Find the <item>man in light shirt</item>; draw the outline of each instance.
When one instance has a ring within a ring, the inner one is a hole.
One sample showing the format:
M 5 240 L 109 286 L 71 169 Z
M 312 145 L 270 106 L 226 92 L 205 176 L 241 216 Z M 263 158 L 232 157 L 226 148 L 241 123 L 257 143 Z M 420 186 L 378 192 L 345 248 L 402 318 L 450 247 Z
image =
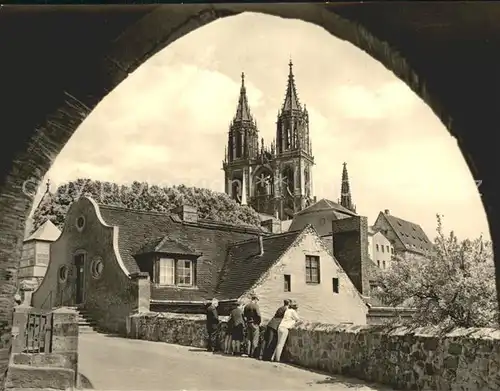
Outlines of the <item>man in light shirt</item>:
M 278 339 L 276 349 L 271 360 L 272 361 L 280 362 L 283 349 L 285 345 L 290 329 L 294 326 L 296 322 L 300 320 L 297 312 L 298 308 L 297 303 L 293 302 L 285 312 L 278 328 Z

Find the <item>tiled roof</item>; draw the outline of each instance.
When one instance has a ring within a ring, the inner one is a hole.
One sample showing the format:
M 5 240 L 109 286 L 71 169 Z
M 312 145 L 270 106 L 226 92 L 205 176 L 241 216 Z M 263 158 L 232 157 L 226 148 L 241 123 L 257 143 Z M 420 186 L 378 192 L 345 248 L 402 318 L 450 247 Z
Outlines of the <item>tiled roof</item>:
M 353 212 L 339 204 L 333 201 L 326 199 L 322 199 L 297 213 L 298 215 L 325 210 L 332 210 L 337 211 L 350 216 L 357 216 L 357 214 Z
M 253 239 L 233 244 L 229 250 L 227 260 L 221 273 L 221 277 L 216 290 L 221 299 L 236 299 L 248 292 L 269 269 L 273 266 L 295 241 L 302 231 L 295 231 L 263 237 L 262 241 L 264 251 L 262 257 L 260 254 L 259 239 Z
M 294 217 L 289 229 L 291 231 L 300 230 L 308 225 L 312 225 L 321 236 L 325 235 L 332 232 L 331 221 L 356 216 L 357 214 L 330 200 L 322 199 L 321 200 L 297 213 Z
M 172 300 L 203 300 L 212 295 L 218 272 L 225 261 L 228 244 L 252 238 L 263 233 L 258 229 L 250 228 L 206 221 L 202 220 L 197 223 L 183 222 L 177 216 L 163 213 L 145 212 L 110 206 L 100 205 L 100 213 L 107 224 L 119 227 L 118 236 L 118 243 L 120 254 L 127 268 L 130 273 L 141 271 L 134 256 L 140 252 L 146 244 L 158 246 L 165 235 L 171 240 L 202 254 L 198 261 L 197 275 L 198 289 L 157 288 L 152 291 L 152 299 L 159 300 L 167 299 Z
M 50 220 L 46 220 L 36 231 L 25 240 L 26 241 L 36 240 L 41 241 L 49 241 L 51 242 L 57 240 L 61 233 L 61 232 Z
M 148 243 L 142 247 L 138 254 L 157 253 L 179 254 L 190 255 L 201 255 L 201 254 L 188 245 L 184 244 L 177 240 L 172 239 L 167 235 L 165 237 L 156 239 Z
M 410 222 L 394 216 L 386 214 L 381 212 L 400 240 L 403 244 L 406 250 L 409 251 L 425 254 L 427 252 L 433 252 L 434 247 L 423 230 L 420 225 Z

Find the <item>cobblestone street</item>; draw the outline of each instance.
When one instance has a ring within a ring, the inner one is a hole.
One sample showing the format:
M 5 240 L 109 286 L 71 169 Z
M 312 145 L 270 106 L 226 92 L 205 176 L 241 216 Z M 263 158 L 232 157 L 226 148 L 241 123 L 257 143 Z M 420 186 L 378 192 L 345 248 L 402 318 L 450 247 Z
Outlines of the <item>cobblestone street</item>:
M 80 334 L 79 347 L 79 363 L 80 371 L 92 384 L 96 390 L 196 390 L 204 391 L 214 390 L 300 390 L 305 389 L 312 390 L 387 391 L 391 389 L 375 386 L 369 386 L 355 380 L 329 376 L 301 369 L 284 364 L 269 363 L 251 359 L 210 354 L 200 349 L 156 342 L 111 337 L 99 334 Z

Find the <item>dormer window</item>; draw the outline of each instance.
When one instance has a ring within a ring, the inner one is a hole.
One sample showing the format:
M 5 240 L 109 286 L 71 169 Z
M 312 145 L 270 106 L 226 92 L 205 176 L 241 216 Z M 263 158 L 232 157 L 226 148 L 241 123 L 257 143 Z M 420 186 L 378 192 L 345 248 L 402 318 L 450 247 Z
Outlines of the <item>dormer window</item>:
M 194 285 L 194 274 L 195 264 L 193 260 L 166 258 L 161 257 L 156 263 L 155 283 L 159 285 L 189 287 Z
M 152 280 L 156 286 L 175 287 L 196 287 L 196 278 L 197 260 L 202 254 L 186 245 L 174 239 L 166 237 L 156 239 L 144 245 L 143 247 L 136 255 L 139 259 L 144 260 L 145 265 L 153 261 L 148 271 L 152 274 Z M 139 260 L 139 265 L 143 262 Z

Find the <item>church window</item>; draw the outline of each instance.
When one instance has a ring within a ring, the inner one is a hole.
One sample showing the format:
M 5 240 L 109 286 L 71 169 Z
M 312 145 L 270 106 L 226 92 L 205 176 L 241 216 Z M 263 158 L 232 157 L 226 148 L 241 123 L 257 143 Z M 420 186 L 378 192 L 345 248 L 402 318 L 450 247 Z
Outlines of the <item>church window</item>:
M 385 250 L 384 252 L 384 246 L 383 245 L 379 246 L 381 247 L 381 250 L 384 254 Z
M 377 266 L 380 267 L 380 260 L 377 260 Z
M 379 251 L 379 246 L 380 245 L 376 244 L 376 251 Z
M 386 267 L 386 261 L 383 261 L 383 269 L 387 268 Z

